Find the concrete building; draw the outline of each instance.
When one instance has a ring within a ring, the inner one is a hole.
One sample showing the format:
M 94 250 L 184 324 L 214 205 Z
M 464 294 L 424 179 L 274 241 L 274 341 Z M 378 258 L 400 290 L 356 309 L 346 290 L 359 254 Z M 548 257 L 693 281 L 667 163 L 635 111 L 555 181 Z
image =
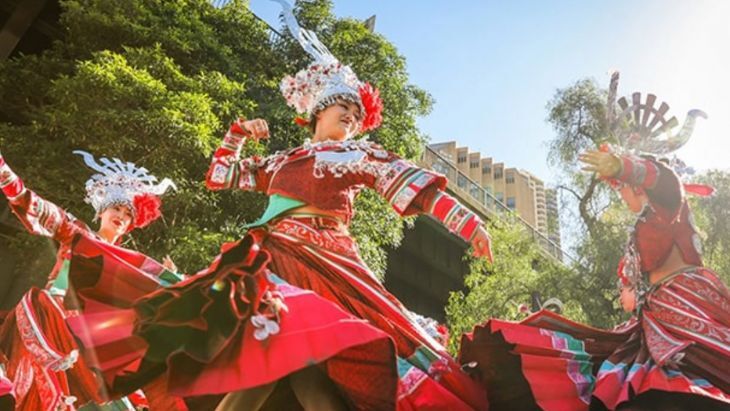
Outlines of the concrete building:
M 479 152 L 470 152 L 468 147 L 458 147 L 455 141 L 431 144 L 430 148 L 455 165 L 459 172 L 456 176 L 447 175 L 447 170 L 436 170 L 444 173 L 451 179 L 456 178 L 458 187 L 474 198 L 482 202 L 492 211 L 512 210 L 540 235 L 539 242 L 547 249 L 560 249 L 560 231 L 556 191 L 547 188 L 542 180 L 529 172 L 508 166 L 489 157 L 482 157 Z
M 561 248 L 561 234 L 559 216 L 559 207 L 556 189 L 545 189 L 545 195 L 546 213 L 548 238 L 560 248 Z

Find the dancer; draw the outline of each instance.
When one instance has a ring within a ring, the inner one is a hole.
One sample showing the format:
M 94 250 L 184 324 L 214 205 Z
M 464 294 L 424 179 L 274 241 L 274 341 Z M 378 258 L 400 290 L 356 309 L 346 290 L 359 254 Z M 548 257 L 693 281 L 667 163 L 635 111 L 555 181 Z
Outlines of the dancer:
M 487 409 L 485 393 L 464 374 L 439 343 L 427 334 L 375 277 L 360 258 L 356 244 L 348 232 L 355 196 L 364 186 L 373 188 L 386 198 L 400 215 L 430 214 L 473 245 L 478 256 L 490 256 L 489 238 L 478 217 L 443 191 L 447 181 L 443 176 L 423 170 L 366 140 L 352 140 L 356 134 L 376 128 L 381 122 L 379 92 L 358 80 L 352 69 L 336 60 L 311 32 L 300 29 L 287 5 L 284 16 L 292 33 L 316 59 L 307 69 L 282 81 L 282 90 L 288 103 L 307 116 L 314 136 L 302 146 L 263 158 L 239 158 L 244 140 L 268 137 L 268 124 L 261 119 L 235 121 L 215 154 L 205 182 L 213 190 L 233 189 L 258 190 L 270 195 L 269 207 L 241 241 L 234 244 L 209 269 L 184 282 L 140 300 L 137 308 L 140 315 L 138 333 L 150 344 L 146 363 L 168 364 L 169 385 L 173 394 L 185 396 L 208 393 L 213 385 L 223 392 L 229 392 L 220 409 L 277 404 L 292 390 L 304 409 L 323 409 L 316 401 L 308 401 L 322 386 L 333 385 L 344 394 L 345 406 L 355 409 L 394 409 L 396 397 L 399 409 L 441 409 L 458 410 Z M 395 342 L 395 352 L 386 361 L 397 369 L 398 391 L 386 391 L 392 402 L 373 402 L 372 395 L 383 392 L 382 381 L 368 376 L 385 366 L 377 352 L 363 350 L 349 366 L 336 371 L 345 364 L 327 360 L 302 370 L 320 376 L 317 380 L 299 378 L 303 365 L 293 353 L 322 350 L 339 351 L 338 345 L 356 338 L 356 331 L 340 327 L 336 338 L 324 333 L 322 338 L 306 338 L 303 333 L 284 338 L 284 327 L 294 323 L 293 316 L 304 309 L 312 322 L 327 314 L 303 303 L 294 309 L 292 297 L 283 295 L 283 303 L 272 302 L 266 292 L 253 291 L 298 287 L 372 326 Z M 242 307 L 234 318 L 212 316 L 213 308 L 197 308 L 209 300 Z M 275 359 L 286 356 L 288 367 L 279 369 L 279 380 L 264 377 L 268 362 L 246 354 Z M 273 322 L 278 334 L 260 337 L 267 345 L 250 338 L 252 325 L 262 330 L 261 315 Z M 249 292 L 246 301 L 261 301 L 251 309 L 240 301 L 239 294 Z M 358 398 L 352 396 L 354 384 L 366 376 Z M 251 281 L 259 277 L 258 283 L 240 287 L 241 281 Z M 288 313 L 275 308 L 278 303 L 289 307 Z M 261 284 L 265 277 L 278 284 Z M 202 350 L 215 341 L 214 350 Z M 302 380 L 310 382 L 308 387 L 302 387 Z M 174 335 L 174 342 L 162 338 Z M 196 332 L 191 324 L 201 324 Z
M 93 206 L 100 221 L 99 230 L 95 231 L 69 213 L 27 188 L 0 155 L 0 185 L 12 210 L 30 233 L 52 238 L 60 243 L 56 262 L 45 289 L 32 288 L 24 295 L 15 309 L 9 313 L 0 330 L 0 350 L 8 356 L 4 362 L 8 379 L 13 383 L 17 410 L 50 410 L 71 409 L 89 402 L 103 403 L 109 400 L 90 367 L 108 359 L 109 352 L 119 348 L 143 350 L 140 340 L 131 336 L 132 312 L 128 309 L 134 299 L 162 286 L 180 280 L 169 257 L 162 265 L 146 256 L 118 246 L 123 236 L 135 228 L 142 228 L 159 217 L 160 195 L 174 185 L 167 178 L 160 183 L 144 169 L 116 160 L 101 159 L 105 165 L 97 164 L 89 153 L 75 151 L 97 172 L 86 184 L 86 202 Z M 97 338 L 107 350 L 80 356 L 76 337 L 82 341 Z M 79 310 L 86 312 L 89 316 L 79 316 Z M 97 328 L 101 321 L 108 325 Z M 121 265 L 125 270 L 114 270 Z
M 533 409 L 536 405 L 545 410 L 615 409 L 660 410 L 730 409 L 730 376 L 726 364 L 730 363 L 730 293 L 714 272 L 702 265 L 700 245 L 685 192 L 708 196 L 713 190 L 704 186 L 683 184 L 670 165 L 655 158 L 671 153 L 688 141 L 696 118 L 705 114 L 696 110 L 691 111 L 681 131 L 675 135 L 670 132 L 677 119 L 666 120 L 653 106 L 655 98 L 652 94 L 641 104 L 639 92 L 634 94 L 633 105 L 622 99 L 618 101 L 620 113 L 613 115 L 618 73 L 613 76 L 609 96 L 609 119 L 621 150 L 604 146 L 599 150 L 586 152 L 579 157 L 586 171 L 594 172 L 617 188 L 626 204 L 638 215 L 618 272 L 622 306 L 634 314 L 632 319 L 611 331 L 594 329 L 571 321 L 549 312 L 540 312 L 519 323 L 491 320 L 463 338 L 460 360 L 465 363 L 476 362 L 476 373 L 490 392 L 490 402 L 494 409 Z M 663 132 L 667 138 L 657 139 Z

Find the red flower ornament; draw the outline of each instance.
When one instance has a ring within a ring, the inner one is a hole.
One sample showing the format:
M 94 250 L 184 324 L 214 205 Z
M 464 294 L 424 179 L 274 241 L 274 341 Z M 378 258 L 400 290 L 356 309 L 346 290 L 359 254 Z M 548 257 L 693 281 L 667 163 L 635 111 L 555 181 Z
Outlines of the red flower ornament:
M 379 95 L 379 90 L 375 89 L 368 83 L 364 83 L 359 89 L 360 96 L 365 112 L 361 128 L 361 132 L 366 132 L 374 129 L 380 126 L 382 122 L 382 111 L 383 105 Z
M 160 208 L 161 204 L 159 197 L 152 194 L 142 194 L 134 197 L 133 204 L 136 214 L 135 220 L 133 226 L 130 228 L 141 228 L 146 226 L 161 216 Z

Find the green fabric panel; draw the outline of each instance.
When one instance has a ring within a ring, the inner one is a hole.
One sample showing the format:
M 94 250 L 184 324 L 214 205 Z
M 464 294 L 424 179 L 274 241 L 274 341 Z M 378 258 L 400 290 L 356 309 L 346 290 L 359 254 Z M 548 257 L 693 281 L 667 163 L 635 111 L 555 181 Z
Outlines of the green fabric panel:
M 70 261 L 68 259 L 64 261 L 58 274 L 51 287 L 61 290 L 67 290 L 69 278 Z
M 174 284 L 175 284 L 183 279 L 181 275 L 165 269 L 159 276 L 159 278 L 165 287 L 166 286 Z
M 246 225 L 247 228 L 256 227 L 264 225 L 275 218 L 281 215 L 285 212 L 302 206 L 307 205 L 304 202 L 277 194 L 274 194 L 270 196 L 268 205 L 262 216 L 254 222 Z

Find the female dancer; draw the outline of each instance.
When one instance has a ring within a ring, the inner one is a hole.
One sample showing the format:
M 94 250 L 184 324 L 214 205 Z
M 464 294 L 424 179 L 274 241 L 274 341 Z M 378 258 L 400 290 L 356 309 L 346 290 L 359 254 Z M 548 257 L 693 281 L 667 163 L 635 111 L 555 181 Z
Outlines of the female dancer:
M 400 215 L 430 214 L 473 245 L 478 256 L 489 256 L 489 238 L 478 217 L 444 192 L 446 180 L 443 176 L 421 169 L 368 141 L 351 139 L 357 134 L 379 126 L 381 105 L 377 90 L 359 81 L 351 69 L 338 61 L 316 40 L 316 36 L 299 28 L 289 8 L 284 16 L 293 34 L 316 60 L 294 77 L 284 78 L 281 87 L 287 103 L 308 116 L 313 137 L 302 146 L 263 158 L 254 157 L 239 159 L 245 138 L 267 138 L 269 128 L 263 119 L 235 121 L 215 154 L 206 179 L 208 187 L 214 190 L 230 189 L 257 190 L 270 195 L 270 203 L 263 216 L 253 224 L 244 239 L 236 245 L 238 257 L 229 256 L 231 266 L 248 254 L 267 255 L 260 265 L 242 271 L 269 270 L 277 274 L 277 281 L 310 290 L 386 333 L 395 342 L 399 383 L 397 397 L 399 409 L 440 409 L 459 410 L 486 409 L 486 394 L 463 373 L 441 345 L 428 335 L 406 311 L 399 301 L 386 290 L 360 258 L 355 242 L 348 232 L 355 196 L 364 187 L 373 188 L 387 199 Z M 137 307 L 141 317 L 138 335 L 144 336 L 156 356 L 153 360 L 181 370 L 186 366 L 175 353 L 191 349 L 191 340 L 185 338 L 187 323 L 199 321 L 200 313 L 192 312 L 187 322 L 175 319 L 169 306 L 183 308 L 185 299 L 202 298 L 219 281 L 221 289 L 228 290 L 228 277 L 212 269 L 197 277 L 143 299 Z M 231 392 L 235 382 L 247 377 L 264 383 L 252 361 L 235 360 L 236 370 L 217 369 L 212 363 L 197 366 L 195 375 L 210 374 L 210 383 L 227 380 L 226 389 Z M 231 407 L 249 405 L 252 397 L 275 402 L 290 385 L 296 390 L 294 377 L 289 384 L 258 385 L 260 395 L 255 396 L 250 389 L 229 395 L 222 405 Z M 346 374 L 334 373 L 326 363 L 319 367 L 339 390 L 374 366 L 372 353 L 364 353 Z M 300 337 L 280 345 L 285 352 L 309 343 L 319 350 L 338 342 L 306 340 Z M 244 341 L 242 350 L 255 349 L 257 342 L 246 340 L 246 329 L 225 336 L 230 341 Z M 170 385 L 178 395 L 197 393 L 189 386 L 201 383 L 172 381 Z M 389 409 L 396 404 L 369 405 L 360 401 L 348 401 L 347 406 L 359 409 Z M 162 334 L 176 336 L 176 343 L 164 344 L 156 340 Z M 341 328 L 339 339 L 351 339 L 351 331 Z M 209 329 L 219 320 L 204 314 Z M 291 314 L 291 310 L 277 319 L 283 324 Z M 200 333 L 197 337 L 210 342 L 211 334 Z M 279 341 L 280 335 L 273 335 L 270 344 Z M 379 388 L 362 386 L 365 393 Z M 310 308 L 312 317 L 323 315 Z M 179 380 L 176 373 L 170 372 L 171 378 Z
M 74 403 L 82 405 L 90 401 L 101 403 L 109 400 L 88 365 L 108 359 L 109 353 L 124 347 L 138 351 L 144 348 L 139 339 L 131 338 L 132 311 L 128 309 L 134 299 L 164 285 L 178 281 L 173 262 L 167 257 L 163 265 L 143 255 L 117 246 L 122 237 L 133 229 L 144 227 L 159 217 L 160 195 L 173 185 L 168 179 L 154 185 L 155 178 L 133 164 L 103 159 L 104 166 L 97 164 L 89 153 L 77 151 L 89 166 L 98 171 L 86 184 L 86 201 L 93 206 L 100 221 L 99 231 L 95 231 L 59 207 L 26 188 L 22 180 L 13 172 L 0 155 L 0 185 L 14 213 L 30 233 L 52 238 L 60 243 L 56 264 L 44 289 L 33 288 L 24 295 L 18 305 L 6 318 L 0 330 L 0 347 L 8 357 L 3 361 L 9 379 L 13 382 L 17 409 L 30 410 L 74 409 Z M 71 329 L 84 339 L 98 338 L 107 351 L 79 357 L 79 349 Z M 90 314 L 88 318 L 77 316 L 80 309 Z M 105 326 L 98 328 L 100 321 L 105 321 Z M 122 265 L 125 270 L 114 270 Z
M 714 272 L 703 266 L 700 256 L 700 245 L 685 193 L 711 194 L 709 187 L 683 184 L 669 165 L 650 156 L 614 152 L 605 145 L 598 151 L 589 151 L 580 156 L 586 171 L 595 172 L 618 188 L 622 198 L 638 216 L 619 268 L 622 307 L 635 313 L 631 320 L 611 331 L 594 329 L 568 320 L 549 312 L 539 312 L 520 323 L 492 320 L 462 339 L 461 362 L 477 362 L 476 370 L 490 394 L 490 402 L 494 409 L 532 409 L 536 406 L 546 410 L 580 409 L 690 410 L 730 409 L 730 374 L 726 366 L 730 361 L 730 293 Z M 666 123 L 651 106 L 655 100 L 652 95 L 647 104 L 629 105 L 624 98 L 618 102 L 622 110 L 617 119 L 609 117 L 623 150 L 664 155 L 677 149 L 689 139 L 695 117 L 704 113 L 691 111 L 683 129 L 675 136 L 670 135 L 661 141 L 655 137 L 661 133 L 651 130 Z M 618 80 L 617 75 L 612 80 L 613 94 Z M 615 101 L 609 100 L 609 114 Z

